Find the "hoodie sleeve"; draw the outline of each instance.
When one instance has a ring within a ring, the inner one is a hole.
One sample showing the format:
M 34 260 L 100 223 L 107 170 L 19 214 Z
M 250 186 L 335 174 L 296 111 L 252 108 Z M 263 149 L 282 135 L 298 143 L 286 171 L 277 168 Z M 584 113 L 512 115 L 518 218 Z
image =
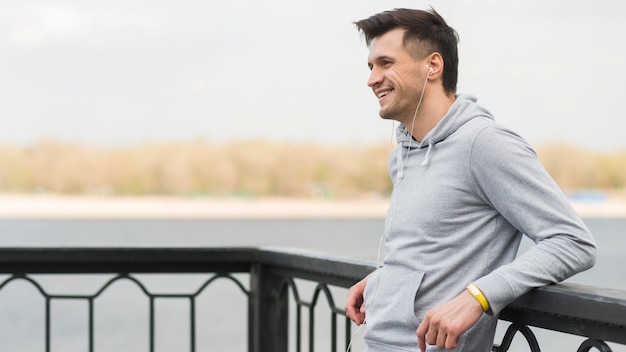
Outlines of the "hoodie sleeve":
M 473 144 L 470 159 L 470 165 L 474 185 L 479 195 L 502 215 L 504 219 L 535 242 L 534 246 L 511 262 L 498 268 L 474 282 L 487 297 L 494 315 L 498 313 L 507 305 L 531 289 L 537 287 L 562 281 L 577 273 L 592 267 L 595 262 L 595 241 L 584 223 L 571 206 L 567 198 L 541 164 L 537 156 L 530 146 L 520 137 L 512 132 L 497 126 L 493 125 L 482 130 L 477 136 Z

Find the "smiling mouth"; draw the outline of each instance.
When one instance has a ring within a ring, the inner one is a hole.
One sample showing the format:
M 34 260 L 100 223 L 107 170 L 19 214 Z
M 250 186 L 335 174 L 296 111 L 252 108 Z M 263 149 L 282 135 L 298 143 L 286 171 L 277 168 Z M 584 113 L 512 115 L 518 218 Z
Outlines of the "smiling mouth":
M 384 97 L 389 94 L 392 90 L 387 90 L 379 92 L 376 94 L 379 99 L 383 98 Z

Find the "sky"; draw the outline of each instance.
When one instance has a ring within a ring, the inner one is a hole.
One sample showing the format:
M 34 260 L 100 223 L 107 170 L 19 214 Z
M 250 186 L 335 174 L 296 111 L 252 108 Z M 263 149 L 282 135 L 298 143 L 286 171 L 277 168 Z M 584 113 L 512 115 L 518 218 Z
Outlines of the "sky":
M 599 151 L 626 151 L 626 116 L 621 108 L 626 78 L 626 3 L 618 0 L 581 1 L 577 0 L 380 1 L 366 0 L 331 1 L 243 0 L 216 1 L 194 0 L 79 0 L 0 0 L 0 145 L 27 145 L 43 138 L 100 145 L 125 145 L 153 141 L 183 141 L 201 138 L 217 142 L 249 139 L 330 144 L 385 142 L 392 140 L 392 123 L 379 118 L 377 101 L 368 86 L 367 49 L 353 22 L 385 10 L 402 7 L 425 9 L 433 6 L 460 35 L 459 93 L 473 94 L 496 118 L 535 145 L 559 141 Z

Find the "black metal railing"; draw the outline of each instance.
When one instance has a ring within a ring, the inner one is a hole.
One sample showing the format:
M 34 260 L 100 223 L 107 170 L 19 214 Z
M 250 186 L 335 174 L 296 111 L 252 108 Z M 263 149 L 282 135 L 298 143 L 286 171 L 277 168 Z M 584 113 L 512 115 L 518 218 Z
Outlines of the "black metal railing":
M 345 351 L 350 349 L 354 327 L 344 315 L 343 303 L 334 300 L 345 298 L 345 290 L 374 269 L 373 263 L 291 250 L 266 248 L 133 247 L 129 248 L 39 248 L 25 247 L 0 249 L 0 273 L 5 275 L 0 280 L 0 294 L 11 284 L 20 281 L 33 287 L 44 300 L 43 327 L 43 351 L 53 351 L 52 336 L 53 324 L 51 306 L 59 301 L 85 302 L 87 306 L 86 351 L 96 351 L 96 304 L 111 287 L 122 281 L 130 282 L 148 299 L 147 338 L 145 350 L 158 351 L 156 327 L 159 321 L 155 306 L 161 300 L 173 299 L 186 301 L 188 312 L 187 348 L 193 352 L 200 350 L 196 342 L 207 330 L 198 326 L 199 299 L 215 281 L 232 283 L 247 306 L 247 314 L 242 321 L 248 321 L 238 339 L 247 341 L 244 348 L 249 352 L 324 351 Z M 500 344 L 493 346 L 496 352 L 508 351 L 513 337 L 519 333 L 525 338 L 531 351 L 539 351 L 539 345 L 531 326 L 586 338 L 577 351 L 612 351 L 606 342 L 626 344 L 626 291 L 615 290 L 571 284 L 559 284 L 533 290 L 510 305 L 500 315 L 501 322 L 511 322 Z M 110 275 L 90 293 L 53 293 L 41 283 L 41 276 L 49 274 L 71 274 Z M 141 274 L 206 274 L 195 288 L 188 292 L 157 292 L 147 286 Z M 323 309 L 329 320 L 318 318 Z M 221 304 L 228 305 L 231 297 L 226 297 Z M 9 298 L 0 296 L 0 300 Z

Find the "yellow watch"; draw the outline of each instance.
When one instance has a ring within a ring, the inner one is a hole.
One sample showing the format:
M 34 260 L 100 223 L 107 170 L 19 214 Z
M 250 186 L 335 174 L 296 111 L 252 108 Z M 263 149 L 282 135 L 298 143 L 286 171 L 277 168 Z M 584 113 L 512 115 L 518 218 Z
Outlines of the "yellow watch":
M 474 298 L 476 298 L 480 304 L 484 312 L 487 312 L 490 308 L 490 306 L 486 298 L 480 289 L 474 284 L 469 284 L 466 288 Z

